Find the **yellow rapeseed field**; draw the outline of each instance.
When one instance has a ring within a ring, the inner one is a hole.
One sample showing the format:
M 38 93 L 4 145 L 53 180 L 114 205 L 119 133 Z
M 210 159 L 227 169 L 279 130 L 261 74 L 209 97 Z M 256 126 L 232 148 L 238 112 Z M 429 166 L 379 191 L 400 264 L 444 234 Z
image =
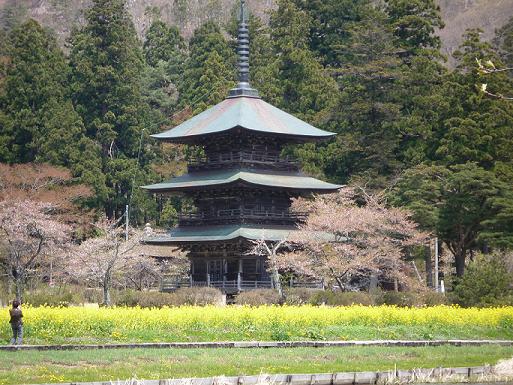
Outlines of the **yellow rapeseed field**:
M 214 306 L 188 306 L 153 309 L 133 307 L 94 308 L 84 307 L 24 307 L 25 334 L 35 342 L 112 340 L 119 341 L 193 341 L 271 339 L 277 340 L 298 339 L 355 339 L 407 337 L 428 338 L 443 336 L 458 338 L 469 336 L 466 331 L 485 331 L 485 337 L 498 338 L 508 337 L 513 329 L 513 307 L 489 308 L 461 308 L 457 306 L 414 307 L 376 306 L 353 305 L 345 307 L 303 306 L 263 306 L 259 307 L 239 306 L 218 307 Z M 9 333 L 7 308 L 0 312 L 0 338 L 7 340 Z M 496 335 L 494 331 L 503 331 Z

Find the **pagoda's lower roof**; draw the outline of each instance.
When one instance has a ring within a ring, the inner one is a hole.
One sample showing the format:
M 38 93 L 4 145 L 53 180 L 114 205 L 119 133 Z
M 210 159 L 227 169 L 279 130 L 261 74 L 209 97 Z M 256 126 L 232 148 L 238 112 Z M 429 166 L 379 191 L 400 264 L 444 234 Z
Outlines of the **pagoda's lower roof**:
M 232 169 L 206 172 L 197 172 L 186 174 L 182 176 L 174 178 L 167 182 L 144 186 L 143 188 L 155 193 L 160 193 L 176 191 L 237 184 L 247 184 L 255 186 L 274 187 L 295 190 L 305 190 L 313 192 L 334 192 L 342 186 L 325 182 L 311 177 L 305 176 L 299 173 L 297 174 Z
M 150 238 L 145 239 L 145 243 L 152 244 L 164 244 L 171 245 L 175 244 L 194 243 L 224 241 L 232 241 L 240 238 L 251 240 L 257 240 L 264 239 L 268 241 L 279 241 L 288 238 L 292 232 L 298 231 L 295 227 L 287 226 L 267 226 L 245 225 L 219 225 L 221 226 L 187 227 L 179 227 L 171 229 L 168 233 L 154 236 Z

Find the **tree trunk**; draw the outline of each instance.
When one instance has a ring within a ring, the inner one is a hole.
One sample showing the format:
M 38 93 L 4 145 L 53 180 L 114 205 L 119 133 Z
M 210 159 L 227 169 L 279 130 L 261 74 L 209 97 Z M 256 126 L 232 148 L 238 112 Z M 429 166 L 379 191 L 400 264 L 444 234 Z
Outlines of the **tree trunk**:
M 14 279 L 15 293 L 15 299 L 21 303 L 22 302 L 23 286 L 23 279 L 19 275 Z
M 278 271 L 276 267 L 273 267 L 272 271 L 272 275 L 274 286 L 277 290 L 280 296 L 280 298 L 283 298 L 283 291 L 280 279 L 280 276 Z
M 465 267 L 465 262 L 466 254 L 465 250 L 459 250 L 457 254 L 455 254 L 455 259 L 456 273 L 457 277 L 462 277 L 464 273 Z
M 433 282 L 433 268 L 431 252 L 430 248 L 426 248 L 425 257 L 426 282 L 428 287 L 434 287 Z
M 103 281 L 103 303 L 105 306 L 109 306 L 111 305 L 110 290 L 110 276 L 106 275 L 105 274 Z

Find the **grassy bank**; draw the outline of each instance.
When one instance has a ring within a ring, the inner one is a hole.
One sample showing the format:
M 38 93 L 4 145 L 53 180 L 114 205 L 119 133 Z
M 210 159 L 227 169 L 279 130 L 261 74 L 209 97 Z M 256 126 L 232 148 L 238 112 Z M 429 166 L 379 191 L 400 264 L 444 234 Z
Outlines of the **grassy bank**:
M 184 307 L 155 309 L 127 308 L 86 308 L 80 307 L 58 308 L 41 307 L 24 309 L 26 343 L 37 344 L 131 342 L 255 340 L 348 340 L 383 339 L 513 339 L 513 307 L 478 309 L 465 309 L 449 306 L 440 306 L 428 308 L 401 308 L 389 306 L 370 307 L 362 306 L 337 307 L 291 306 L 265 306 L 256 308 L 235 306 L 225 307 Z M 7 344 L 10 333 L 7 309 L 0 312 L 0 340 Z
M 400 369 L 426 368 L 442 366 L 449 367 L 495 364 L 498 360 L 513 356 L 513 347 L 490 346 L 462 347 L 441 346 L 415 348 L 383 347 L 266 349 L 193 349 L 189 350 L 171 349 L 100 350 L 80 351 L 34 351 L 0 352 L 0 385 L 12 384 L 87 381 L 103 381 L 134 378 L 145 379 L 155 379 L 189 377 L 205 377 L 225 375 L 253 375 L 263 373 L 310 373 L 377 370 L 391 370 L 396 365 Z

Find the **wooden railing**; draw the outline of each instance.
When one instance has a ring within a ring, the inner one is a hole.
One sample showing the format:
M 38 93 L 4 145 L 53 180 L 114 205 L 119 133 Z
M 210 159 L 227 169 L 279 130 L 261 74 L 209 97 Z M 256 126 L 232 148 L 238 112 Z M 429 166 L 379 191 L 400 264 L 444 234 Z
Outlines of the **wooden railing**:
M 279 154 L 275 154 L 259 151 L 231 151 L 233 152 L 211 154 L 207 157 L 201 158 L 190 158 L 188 164 L 189 171 L 198 171 L 208 169 L 213 169 L 225 167 L 229 165 L 244 165 L 248 166 L 253 165 L 265 165 L 274 169 L 295 170 L 299 168 L 300 164 L 296 158 L 288 156 L 282 158 Z
M 307 213 L 299 212 L 290 212 L 286 210 L 279 211 L 267 210 L 235 209 L 227 209 L 225 210 L 218 210 L 214 212 L 202 213 L 183 213 L 179 214 L 178 218 L 181 225 L 195 225 L 199 222 L 207 223 L 216 222 L 224 222 L 222 223 L 237 221 L 243 222 L 246 220 L 262 220 L 279 221 L 294 222 L 303 221 L 307 218 Z
M 236 292 L 247 291 L 257 289 L 273 289 L 273 284 L 271 280 L 244 280 L 239 273 L 237 280 L 211 280 L 209 275 L 206 275 L 206 281 L 194 281 L 191 276 L 188 280 L 175 281 L 177 280 L 163 280 L 161 284 L 161 291 L 168 292 L 184 287 L 212 287 L 220 289 L 222 291 Z M 325 289 L 322 281 L 304 281 L 290 280 L 287 286 L 295 288 Z

